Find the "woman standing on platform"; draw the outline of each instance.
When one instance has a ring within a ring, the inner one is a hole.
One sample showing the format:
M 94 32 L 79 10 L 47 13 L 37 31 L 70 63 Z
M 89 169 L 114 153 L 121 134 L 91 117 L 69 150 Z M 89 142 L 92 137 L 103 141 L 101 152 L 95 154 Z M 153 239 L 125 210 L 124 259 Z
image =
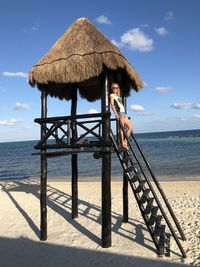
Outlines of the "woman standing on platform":
M 132 125 L 125 112 L 125 109 L 122 103 L 122 99 L 120 96 L 120 88 L 118 84 L 116 83 L 112 83 L 111 86 L 110 103 L 113 111 L 117 120 L 120 120 L 123 127 L 125 127 L 125 125 L 128 129 L 126 133 L 128 137 L 130 136 L 132 129 Z M 128 145 L 122 129 L 120 127 L 120 134 L 122 145 L 124 148 L 128 149 Z

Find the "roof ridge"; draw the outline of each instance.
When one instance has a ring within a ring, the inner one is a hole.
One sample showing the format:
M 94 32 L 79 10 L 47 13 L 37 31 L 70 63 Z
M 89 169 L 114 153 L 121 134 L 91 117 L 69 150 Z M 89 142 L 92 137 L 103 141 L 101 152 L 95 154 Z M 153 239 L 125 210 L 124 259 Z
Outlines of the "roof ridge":
M 50 64 L 57 61 L 62 60 L 68 60 L 70 57 L 75 56 L 83 56 L 95 54 L 113 53 L 121 57 L 127 61 L 129 63 L 125 57 L 121 54 L 111 50 L 107 50 L 109 51 L 96 52 L 96 51 L 88 53 L 82 54 L 74 53 L 65 58 L 66 57 L 56 59 L 51 61 L 52 62 L 46 62 L 39 64 L 34 65 L 33 67 L 42 66 L 48 64 Z

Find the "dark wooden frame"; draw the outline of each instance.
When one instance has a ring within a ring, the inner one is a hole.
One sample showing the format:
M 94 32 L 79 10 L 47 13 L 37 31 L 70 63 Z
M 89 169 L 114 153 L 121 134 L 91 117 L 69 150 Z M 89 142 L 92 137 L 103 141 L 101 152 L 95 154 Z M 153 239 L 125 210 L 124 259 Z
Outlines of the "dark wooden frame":
M 106 248 L 111 246 L 111 152 L 109 147 L 108 150 L 103 153 L 102 154 L 102 247 Z M 102 87 L 102 95 L 101 110 L 103 115 L 105 115 L 102 119 L 102 136 L 105 141 L 111 146 L 110 135 L 110 109 L 109 92 L 108 77 L 106 74 L 103 78 Z
M 67 153 L 71 154 L 72 178 L 72 218 L 74 219 L 78 217 L 78 154 L 78 149 L 87 148 L 88 152 L 95 151 L 99 151 L 102 159 L 102 237 L 102 247 L 111 247 L 111 155 L 112 145 L 110 139 L 110 118 L 109 87 L 108 77 L 106 74 L 101 76 L 102 80 L 102 92 L 101 113 L 96 114 L 78 115 L 76 114 L 77 110 L 77 88 L 74 88 L 71 107 L 71 116 L 57 117 L 47 118 L 47 94 L 43 89 L 41 92 L 41 118 L 35 119 L 35 122 L 39 123 L 41 127 L 41 139 L 35 147 L 35 149 L 40 149 L 41 165 L 41 192 L 40 196 L 41 212 L 41 228 L 40 239 L 44 241 L 47 239 L 47 201 L 46 197 L 47 187 L 47 160 L 49 152 L 47 151 L 50 149 L 55 149 L 66 148 L 72 150 L 58 152 L 53 150 L 52 155 L 55 154 L 61 155 Z M 89 134 L 93 135 L 99 140 L 94 144 L 79 144 L 80 139 L 88 135 Z M 87 132 L 80 138 L 77 134 L 77 128 L 78 126 L 82 128 Z M 48 141 L 51 136 L 55 139 L 55 144 L 48 144 Z M 87 128 L 86 123 L 97 123 L 91 128 Z M 57 134 L 59 129 L 64 135 L 60 138 Z M 63 129 L 63 125 L 67 126 L 67 130 Z M 99 130 L 98 134 L 93 131 L 97 129 Z M 91 121 L 90 118 L 98 118 Z M 48 124 L 52 124 L 49 128 Z M 82 121 L 81 119 L 87 119 Z
M 46 152 L 46 148 L 45 147 L 41 148 L 41 187 L 40 200 L 41 210 L 40 208 L 41 214 L 40 230 L 41 229 L 40 235 L 40 239 L 43 241 L 47 240 L 47 205 L 46 201 L 47 183 L 47 159 L 45 154 Z M 41 94 L 41 117 L 42 119 L 46 119 L 47 115 L 47 96 L 45 91 L 42 91 Z M 41 141 L 46 134 L 45 127 L 45 122 L 46 121 L 42 122 L 41 133 Z
M 128 222 L 128 181 L 126 177 L 126 174 L 123 170 L 123 222 Z M 127 107 L 126 98 L 123 93 L 123 90 L 122 93 L 122 101 L 125 108 L 125 112 L 127 113 Z M 124 156 L 125 158 L 125 154 L 124 152 Z
M 78 217 L 78 155 L 76 154 L 72 154 L 71 157 L 71 165 L 72 181 L 71 185 L 72 197 L 72 217 L 73 219 Z M 77 88 L 74 88 L 73 93 L 72 101 L 71 106 L 71 116 L 76 116 L 77 110 Z M 71 122 L 71 127 L 72 131 L 71 140 L 72 144 L 77 138 L 77 127 L 76 120 L 72 121 Z
M 62 148 L 79 147 L 90 147 L 94 145 L 89 144 L 79 144 L 80 140 L 90 134 L 97 138 L 98 142 L 97 141 L 96 146 L 109 146 L 110 143 L 103 138 L 101 133 L 101 129 L 104 117 L 109 117 L 110 113 L 103 114 L 99 113 L 97 114 L 93 114 L 75 115 L 63 117 L 55 117 L 43 119 L 35 119 L 35 122 L 39 123 L 42 129 L 45 133 L 41 138 L 41 139 L 35 147 L 35 149 L 39 149 L 43 148 L 50 149 Z M 77 137 L 77 129 L 75 135 L 73 130 L 73 139 L 72 136 L 72 132 L 71 128 L 72 124 L 74 129 L 76 130 L 78 126 L 86 131 L 81 137 Z M 48 140 L 53 137 L 56 140 L 55 144 L 47 144 Z M 63 135 L 60 139 L 57 134 L 58 130 L 62 131 Z M 86 124 L 96 124 L 91 128 L 87 127 Z M 63 126 L 67 126 L 68 130 L 64 130 Z M 98 128 L 98 134 L 93 131 Z M 100 118 L 95 120 L 89 120 L 94 117 L 94 118 Z M 81 119 L 89 119 L 87 120 L 81 121 Z M 48 128 L 48 124 L 52 124 L 49 126 Z M 66 138 L 66 141 L 63 139 Z

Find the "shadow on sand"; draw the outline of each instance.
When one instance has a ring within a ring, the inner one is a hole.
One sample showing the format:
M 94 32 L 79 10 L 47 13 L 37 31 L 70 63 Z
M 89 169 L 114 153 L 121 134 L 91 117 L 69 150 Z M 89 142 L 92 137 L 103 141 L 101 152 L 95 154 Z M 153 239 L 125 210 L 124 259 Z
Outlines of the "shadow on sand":
M 124 255 L 111 253 L 106 250 L 106 252 L 64 246 L 51 244 L 47 243 L 37 242 L 22 237 L 15 239 L 8 238 L 4 238 L 0 237 L 1 259 L 1 267 L 24 267 L 28 266 L 35 267 L 56 267 L 65 266 L 72 267 L 70 266 L 77 267 L 90 267 L 94 266 L 96 267 L 100 266 L 105 267 L 107 266 L 112 267 L 118 266 L 129 267 L 133 266 L 136 267 L 144 267 L 149 266 L 154 267 L 169 267 L 188 266 L 190 265 L 168 262 L 161 260 L 156 260 L 149 259 L 142 257 L 126 256 Z
M 101 246 L 101 240 L 99 237 L 75 220 L 71 219 L 71 196 L 53 187 L 48 185 L 47 188 L 47 205 L 61 216 L 65 218 L 69 223 L 79 231 L 97 244 Z M 25 181 L 17 181 L 10 183 L 0 183 L 1 188 L 8 196 L 15 206 L 26 220 L 30 227 L 34 232 L 39 239 L 40 232 L 39 228 L 35 224 L 31 218 L 19 204 L 13 196 L 11 192 L 23 192 L 29 194 L 33 194 L 36 198 L 40 199 L 40 184 L 35 181 L 23 180 Z M 117 234 L 133 241 L 139 244 L 156 253 L 153 242 L 149 238 L 145 237 L 143 231 L 147 231 L 145 224 L 141 222 L 133 219 L 129 219 L 129 223 L 133 226 L 134 231 L 130 231 L 123 227 L 122 217 L 123 216 L 115 212 L 112 212 L 112 231 Z M 95 222 L 101 225 L 101 207 L 91 204 L 86 201 L 79 199 L 79 216 L 83 216 L 90 220 Z M 78 250 L 64 247 L 63 250 L 68 251 L 68 249 L 72 250 L 71 254 L 72 253 L 82 253 Z M 44 244 L 35 242 L 34 246 L 40 246 L 45 248 L 49 246 Z M 33 242 L 27 239 L 21 239 L 22 243 L 25 242 Z M 53 250 L 53 247 L 57 248 L 58 247 L 53 245 L 49 247 L 49 250 Z M 90 254 L 97 252 L 88 251 L 85 251 Z M 17 242 L 17 240 L 13 240 L 13 242 Z M 48 264 L 43 266 L 49 266 Z M 106 255 L 108 254 L 104 253 Z

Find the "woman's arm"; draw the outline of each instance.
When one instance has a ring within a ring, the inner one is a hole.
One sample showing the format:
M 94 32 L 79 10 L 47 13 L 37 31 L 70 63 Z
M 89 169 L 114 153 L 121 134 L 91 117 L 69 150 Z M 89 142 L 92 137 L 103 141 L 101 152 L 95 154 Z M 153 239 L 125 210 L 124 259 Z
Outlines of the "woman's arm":
M 110 101 L 111 107 L 114 113 L 116 118 L 119 119 L 119 116 L 115 108 L 114 101 L 114 100 L 113 96 L 110 96 Z

